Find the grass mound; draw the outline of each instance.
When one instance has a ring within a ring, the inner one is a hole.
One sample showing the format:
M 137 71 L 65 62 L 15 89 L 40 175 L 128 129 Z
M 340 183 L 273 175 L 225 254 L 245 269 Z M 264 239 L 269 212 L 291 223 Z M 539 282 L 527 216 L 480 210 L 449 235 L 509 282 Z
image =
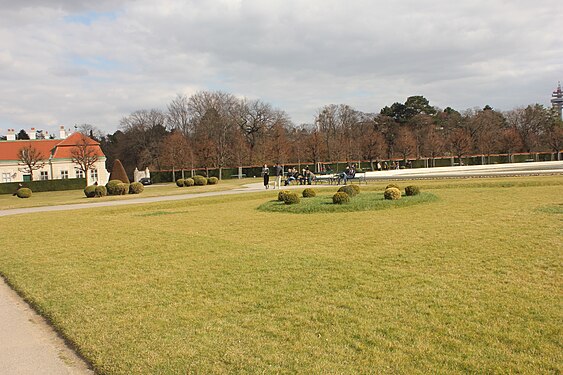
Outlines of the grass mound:
M 390 201 L 384 199 L 383 193 L 379 192 L 368 192 L 357 196 L 350 200 L 348 204 L 343 205 L 337 204 L 333 204 L 332 195 L 320 195 L 303 201 L 298 205 L 286 205 L 282 202 L 271 200 L 259 206 L 258 210 L 266 212 L 280 212 L 302 214 L 337 212 L 345 212 L 360 211 L 379 210 L 411 206 L 422 203 L 432 202 L 438 199 L 434 194 L 428 193 L 421 193 L 415 196 L 405 197 L 403 199 Z

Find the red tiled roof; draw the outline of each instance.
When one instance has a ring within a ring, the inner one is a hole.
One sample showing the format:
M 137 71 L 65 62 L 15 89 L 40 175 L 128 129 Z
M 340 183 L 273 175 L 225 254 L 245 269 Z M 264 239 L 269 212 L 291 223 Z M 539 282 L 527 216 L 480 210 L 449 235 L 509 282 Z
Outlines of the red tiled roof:
M 70 159 L 72 150 L 75 146 L 81 143 L 82 135 L 81 133 L 75 132 L 65 139 L 63 140 L 28 140 L 6 141 L 0 141 L 0 161 L 5 160 L 18 160 L 18 153 L 21 148 L 29 145 L 30 144 L 41 152 L 47 160 L 53 152 L 53 159 L 61 158 Z M 87 143 L 95 148 L 96 155 L 101 157 L 105 156 L 100 148 L 99 143 L 85 136 L 85 139 Z

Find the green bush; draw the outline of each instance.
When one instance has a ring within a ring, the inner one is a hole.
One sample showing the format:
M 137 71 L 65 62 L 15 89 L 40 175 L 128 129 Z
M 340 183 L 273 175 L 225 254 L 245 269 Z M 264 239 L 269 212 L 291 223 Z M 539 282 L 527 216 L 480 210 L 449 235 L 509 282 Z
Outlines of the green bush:
M 405 192 L 406 196 L 412 196 L 420 194 L 420 189 L 418 186 L 414 185 L 410 185 L 405 188 Z
M 91 198 L 96 196 L 96 185 L 90 185 L 85 188 L 84 189 L 84 193 L 87 198 Z
M 358 193 L 356 189 L 351 186 L 353 185 L 346 185 L 339 188 L 338 192 L 342 192 L 346 193 L 349 197 L 353 197 L 357 195 Z
M 121 195 L 121 190 L 119 187 L 120 184 L 124 184 L 119 180 L 110 180 L 106 185 L 107 191 L 109 195 Z
M 385 189 L 394 188 L 398 189 L 399 191 L 400 189 L 400 188 L 397 184 L 391 183 L 392 184 L 388 184 Z
M 184 184 L 185 180 L 183 179 L 177 179 L 176 181 L 176 185 L 179 187 L 184 187 Z
M 356 194 L 356 195 L 360 193 L 360 186 L 356 184 L 350 184 L 349 186 L 355 190 Z
M 193 177 L 194 183 L 197 186 L 203 186 L 207 184 L 207 178 L 203 176 L 197 175 Z
M 334 204 L 342 204 L 349 203 L 350 201 L 350 195 L 343 191 L 338 191 L 340 192 L 335 193 L 332 198 Z
M 194 179 L 190 178 L 186 178 L 188 179 L 184 179 L 184 186 L 194 186 L 195 182 L 194 183 Z
M 296 204 L 300 202 L 300 198 L 298 196 L 295 192 L 289 192 L 283 195 L 283 200 L 286 205 Z
M 284 197 L 287 193 L 288 194 L 292 192 L 289 190 L 282 190 L 278 192 L 278 201 L 284 201 Z
M 32 193 L 32 190 L 28 188 L 19 188 L 16 193 L 17 197 L 22 198 L 27 198 L 31 197 Z
M 144 191 L 144 187 L 142 183 L 138 182 L 134 182 L 130 184 L 129 189 L 129 194 L 139 194 L 143 192 Z
M 118 194 L 116 195 L 125 195 L 129 193 L 129 188 L 130 184 L 126 183 L 120 183 L 117 188 L 118 190 Z
M 104 186 L 96 186 L 95 189 L 95 196 L 98 197 L 102 197 L 107 196 L 107 188 Z
M 391 188 L 387 188 L 384 192 L 384 198 L 387 200 L 397 200 L 401 198 L 401 194 L 400 190 L 394 187 L 389 187 Z
M 209 177 L 207 180 L 207 184 L 209 185 L 213 185 L 217 184 L 219 180 L 218 179 L 217 177 Z
M 311 188 L 307 188 L 303 190 L 302 195 L 304 198 L 315 197 L 316 195 L 316 191 Z

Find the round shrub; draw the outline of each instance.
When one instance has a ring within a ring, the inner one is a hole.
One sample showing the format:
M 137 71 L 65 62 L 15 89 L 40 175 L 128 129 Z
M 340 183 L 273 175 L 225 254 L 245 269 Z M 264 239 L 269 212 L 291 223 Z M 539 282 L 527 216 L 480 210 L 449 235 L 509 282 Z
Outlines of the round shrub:
M 129 189 L 129 194 L 139 194 L 143 192 L 144 188 L 143 184 L 139 182 L 134 182 L 130 184 Z
M 283 200 L 286 205 L 295 204 L 299 203 L 300 202 L 300 198 L 298 196 L 295 192 L 289 192 L 283 195 Z
M 302 195 L 304 198 L 315 197 L 316 195 L 316 191 L 311 188 L 307 188 L 303 190 Z
M 357 193 L 356 189 L 353 188 L 352 185 L 346 185 L 339 188 L 338 192 L 342 192 L 346 193 L 349 197 L 353 197 L 358 194 Z
M 213 185 L 217 184 L 219 180 L 218 179 L 217 177 L 211 177 L 207 179 L 207 184 L 209 185 Z
M 183 187 L 184 185 L 185 180 L 183 179 L 177 179 L 176 182 L 177 187 Z
M 115 195 L 125 195 L 129 193 L 129 188 L 130 184 L 126 183 L 119 183 L 117 187 L 118 194 Z
M 32 193 L 32 190 L 28 188 L 19 188 L 16 193 L 17 197 L 22 198 L 27 198 L 31 197 Z
M 194 183 L 197 186 L 203 186 L 207 184 L 207 178 L 203 176 L 197 175 L 193 177 Z
M 95 196 L 98 197 L 102 197 L 107 196 L 107 188 L 104 186 L 96 186 L 95 189 Z
M 195 182 L 194 183 L 194 179 L 190 178 L 186 178 L 188 179 L 184 179 L 184 186 L 194 186 Z
M 107 192 L 110 195 L 121 195 L 121 190 L 119 187 L 120 184 L 124 184 L 119 180 L 111 180 L 106 184 Z
M 98 186 L 93 185 L 89 185 L 84 189 L 84 193 L 87 198 L 91 198 L 96 196 L 96 187 Z
M 410 185 L 405 188 L 405 192 L 406 196 L 412 196 L 420 194 L 420 189 L 418 186 L 414 185 Z
M 346 192 L 342 191 L 335 193 L 332 198 L 334 204 L 345 204 L 350 202 L 350 197 Z
M 284 201 L 284 196 L 287 194 L 291 193 L 291 191 L 287 190 L 282 190 L 278 192 L 278 201 Z
M 400 187 L 396 184 L 393 183 L 389 184 L 388 184 L 385 189 L 394 188 L 399 189 L 400 191 Z
M 355 190 L 356 194 L 356 195 L 360 193 L 360 186 L 355 184 L 350 184 L 349 186 Z
M 401 198 L 401 193 L 399 189 L 392 187 L 391 188 L 387 188 L 384 193 L 384 198 L 387 200 L 397 200 Z

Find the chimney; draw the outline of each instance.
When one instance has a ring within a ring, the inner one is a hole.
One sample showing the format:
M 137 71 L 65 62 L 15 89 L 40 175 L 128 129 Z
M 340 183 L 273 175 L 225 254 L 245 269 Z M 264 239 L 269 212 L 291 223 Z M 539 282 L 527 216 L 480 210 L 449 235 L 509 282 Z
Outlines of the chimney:
M 35 140 L 36 138 L 36 129 L 32 127 L 29 132 L 28 135 L 30 140 Z
M 63 125 L 60 126 L 59 134 L 59 138 L 61 139 L 65 139 L 66 137 L 66 133 L 65 129 Z
M 16 138 L 15 131 L 14 129 L 8 129 L 7 136 L 7 141 L 15 141 Z

